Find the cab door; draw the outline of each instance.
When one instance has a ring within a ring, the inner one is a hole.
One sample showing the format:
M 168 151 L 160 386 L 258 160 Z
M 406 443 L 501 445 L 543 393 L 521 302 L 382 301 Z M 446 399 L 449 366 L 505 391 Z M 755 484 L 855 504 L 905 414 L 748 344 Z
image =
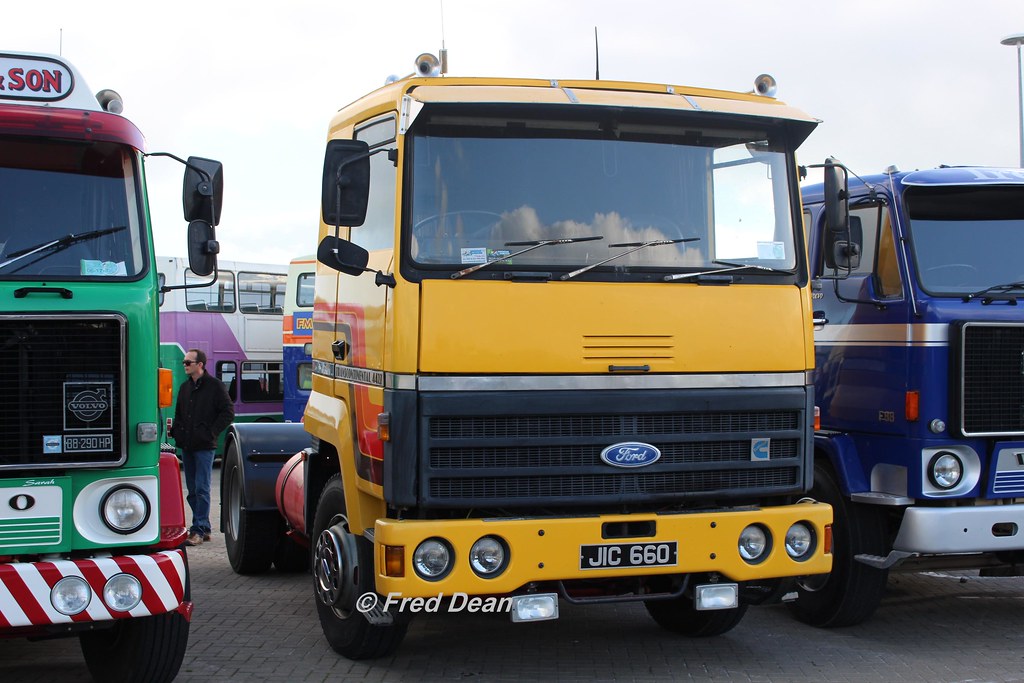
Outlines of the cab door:
M 904 282 L 890 206 L 885 202 L 854 202 L 850 202 L 851 232 L 830 237 L 824 226 L 824 212 L 819 205 L 813 213 L 810 227 L 815 233 L 816 253 L 812 256 L 816 271 L 812 286 L 813 306 L 818 323 L 815 327 L 816 400 L 821 408 L 822 426 L 827 429 L 852 430 L 880 434 L 902 433 L 906 397 L 909 348 L 912 343 L 907 288 Z

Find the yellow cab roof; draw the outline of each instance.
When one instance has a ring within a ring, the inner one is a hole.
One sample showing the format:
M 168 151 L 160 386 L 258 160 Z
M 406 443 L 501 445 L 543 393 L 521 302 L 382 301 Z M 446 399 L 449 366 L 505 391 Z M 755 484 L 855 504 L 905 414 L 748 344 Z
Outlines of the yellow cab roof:
M 365 119 L 372 112 L 400 110 L 402 97 L 406 95 L 421 103 L 487 103 L 536 104 L 558 106 L 602 106 L 716 113 L 789 121 L 797 143 L 805 139 L 819 122 L 816 118 L 773 98 L 749 93 L 651 83 L 597 80 L 554 80 L 468 77 L 415 77 L 400 80 L 377 89 L 338 111 L 331 123 L 330 130 L 332 134 L 339 129 Z

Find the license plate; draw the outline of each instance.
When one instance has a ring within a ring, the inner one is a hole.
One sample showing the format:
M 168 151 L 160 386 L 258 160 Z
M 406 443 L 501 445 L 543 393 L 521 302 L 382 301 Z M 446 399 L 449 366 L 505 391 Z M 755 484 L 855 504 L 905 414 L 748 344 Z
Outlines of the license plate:
M 677 542 L 607 544 L 589 544 L 580 546 L 580 570 L 643 567 L 673 566 L 677 565 Z

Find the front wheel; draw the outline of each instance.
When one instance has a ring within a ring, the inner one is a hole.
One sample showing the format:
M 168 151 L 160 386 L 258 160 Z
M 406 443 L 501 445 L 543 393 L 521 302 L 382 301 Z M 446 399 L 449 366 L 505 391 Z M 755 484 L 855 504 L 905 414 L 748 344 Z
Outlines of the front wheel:
M 837 627 L 855 625 L 869 618 L 877 608 L 884 594 L 889 571 L 865 565 L 854 558 L 859 554 L 883 555 L 887 553 L 887 536 L 884 516 L 876 507 L 856 503 L 843 496 L 835 477 L 830 469 L 818 464 L 815 468 L 812 497 L 832 506 L 834 515 L 833 530 L 833 568 L 830 574 L 802 578 L 797 583 L 798 598 L 789 605 L 799 620 L 810 625 L 822 627 Z
M 340 476 L 336 475 L 327 482 L 317 505 L 312 537 L 315 541 L 313 564 L 314 593 L 317 611 L 325 637 L 332 648 L 341 655 L 354 660 L 376 658 L 392 653 L 403 640 L 407 627 L 407 621 L 400 620 L 401 614 L 391 619 L 389 623 L 372 623 L 356 605 L 362 595 L 375 595 L 374 579 L 373 544 L 362 536 L 351 533 L 347 526 L 344 490 Z
M 645 608 L 656 623 L 664 629 L 690 637 L 711 637 L 721 635 L 731 630 L 739 624 L 744 616 L 748 606 L 742 603 L 736 608 L 720 610 L 697 610 L 693 598 L 683 596 L 666 600 L 650 600 L 644 602 Z
M 119 620 L 112 628 L 82 634 L 79 638 L 80 644 L 88 669 L 95 680 L 104 683 L 160 683 L 172 681 L 178 673 L 187 648 L 189 632 L 189 622 L 178 611 L 164 614 Z

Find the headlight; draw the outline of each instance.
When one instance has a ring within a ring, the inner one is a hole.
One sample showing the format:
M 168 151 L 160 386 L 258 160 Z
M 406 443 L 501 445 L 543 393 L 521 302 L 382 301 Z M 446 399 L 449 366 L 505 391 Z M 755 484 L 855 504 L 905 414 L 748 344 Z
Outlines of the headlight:
M 471 567 L 476 574 L 484 578 L 491 578 L 501 573 L 506 566 L 508 554 L 504 543 L 496 537 L 486 536 L 475 542 L 470 551 L 469 558 Z
M 451 568 L 454 554 L 449 545 L 440 539 L 433 538 L 425 540 L 417 546 L 413 556 L 413 565 L 416 572 L 421 578 L 432 581 L 440 579 L 447 575 Z
M 50 591 L 50 600 L 53 607 L 62 614 L 72 616 L 80 613 L 87 608 L 92 598 L 92 591 L 85 579 L 77 576 L 68 576 L 57 582 Z
M 142 528 L 148 520 L 150 515 L 150 507 L 149 502 L 141 490 L 133 486 L 120 486 L 112 489 L 103 496 L 101 503 L 101 516 L 108 528 L 117 533 L 124 534 L 130 534 Z
M 136 577 L 121 572 L 110 578 L 105 585 L 103 591 L 103 601 L 112 611 L 127 612 L 135 608 L 142 599 L 142 588 L 141 583 Z
M 758 525 L 749 525 L 741 533 L 738 544 L 740 556 L 749 563 L 756 564 L 765 558 L 770 547 L 770 538 L 766 529 Z
M 941 451 L 932 458 L 929 467 L 929 477 L 935 486 L 942 489 L 950 489 L 959 484 L 963 476 L 963 464 L 959 456 L 948 451 Z
M 796 560 L 803 560 L 810 554 L 814 547 L 815 543 L 815 538 L 812 530 L 805 523 L 799 522 L 794 524 L 788 529 L 785 540 L 785 545 L 787 553 L 790 557 Z

